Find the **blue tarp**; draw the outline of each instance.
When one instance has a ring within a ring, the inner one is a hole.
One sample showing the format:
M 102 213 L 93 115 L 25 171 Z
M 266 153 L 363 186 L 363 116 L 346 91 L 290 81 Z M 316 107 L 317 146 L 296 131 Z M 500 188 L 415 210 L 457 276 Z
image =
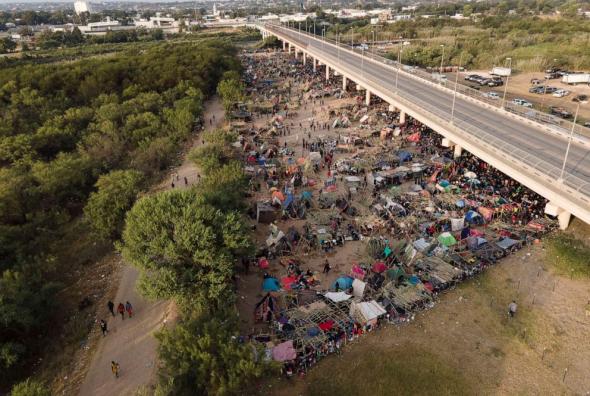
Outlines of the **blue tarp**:
M 413 285 L 420 283 L 420 282 L 419 278 L 415 275 L 411 275 L 409 279 L 409 283 Z
M 519 242 L 510 238 L 507 237 L 502 240 L 496 243 L 499 247 L 505 250 L 510 249 L 510 248 L 518 243 Z
M 410 161 L 412 157 L 410 153 L 402 150 L 397 153 L 400 162 L 403 162 Z
M 465 201 L 463 200 L 457 200 L 455 203 L 455 204 L 458 208 L 462 208 L 465 207 Z
M 288 193 L 286 198 L 284 202 L 283 201 L 283 206 L 284 208 L 288 208 L 290 204 L 294 201 L 294 198 L 292 193 Z
M 449 181 L 447 180 L 441 180 L 438 184 L 443 187 L 446 187 L 450 185 Z
M 279 282 L 277 278 L 272 277 L 270 277 L 263 280 L 263 291 L 267 292 L 270 291 L 276 291 L 280 290 L 281 287 Z
M 308 191 L 303 191 L 301 195 L 301 199 L 311 201 L 312 199 L 312 192 Z
M 338 285 L 339 290 L 349 289 L 352 285 L 353 281 L 353 278 L 347 276 L 343 276 L 336 279 L 336 280 L 332 286 L 335 290 L 337 283 Z
M 481 221 L 481 216 L 476 212 L 472 210 L 471 210 L 467 212 L 465 216 L 465 220 L 470 223 L 479 222 Z

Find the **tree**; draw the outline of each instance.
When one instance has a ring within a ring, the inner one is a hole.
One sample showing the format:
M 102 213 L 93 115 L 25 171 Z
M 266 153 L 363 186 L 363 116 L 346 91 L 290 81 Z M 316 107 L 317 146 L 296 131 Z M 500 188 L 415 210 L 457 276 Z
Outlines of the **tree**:
M 251 249 L 246 226 L 237 213 L 223 213 L 208 203 L 193 189 L 187 190 L 174 190 L 142 198 L 134 206 L 128 213 L 120 249 L 125 259 L 140 269 L 141 273 L 140 288 L 145 295 L 157 298 L 181 297 L 188 295 L 195 296 L 195 302 L 215 307 L 224 299 L 231 295 L 231 280 L 235 256 Z
M 46 386 L 39 382 L 28 378 L 28 379 L 15 385 L 12 389 L 10 395 L 13 396 L 51 396 L 51 392 Z
M 15 50 L 17 45 L 11 38 L 7 37 L 0 39 L 0 53 L 5 53 L 10 52 Z
M 224 79 L 220 81 L 217 87 L 217 91 L 220 96 L 222 100 L 224 109 L 225 109 L 226 113 L 230 111 L 235 104 L 244 100 L 245 94 L 245 88 L 244 84 L 240 81 L 233 78 L 228 79 Z
M 252 384 L 254 380 L 262 376 L 265 370 L 265 366 L 255 358 L 259 353 L 252 344 L 243 344 L 237 342 L 236 320 L 237 316 L 235 312 L 220 311 L 211 317 L 201 314 L 193 314 L 171 329 L 166 329 L 157 335 L 160 342 L 159 355 L 164 367 L 162 373 L 167 395 L 235 395 L 248 394 L 248 389 Z
M 244 208 L 244 196 L 248 181 L 245 175 L 241 164 L 235 160 L 221 167 L 213 170 L 198 184 L 197 188 L 199 192 L 206 201 L 208 203 L 223 211 L 229 211 L 240 210 Z
M 143 176 L 140 172 L 133 170 L 117 170 L 104 175 L 100 176 L 95 185 L 97 190 L 90 195 L 84 210 L 85 214 L 97 236 L 103 239 L 119 239 L 124 226 L 125 215 L 132 206 L 141 190 Z

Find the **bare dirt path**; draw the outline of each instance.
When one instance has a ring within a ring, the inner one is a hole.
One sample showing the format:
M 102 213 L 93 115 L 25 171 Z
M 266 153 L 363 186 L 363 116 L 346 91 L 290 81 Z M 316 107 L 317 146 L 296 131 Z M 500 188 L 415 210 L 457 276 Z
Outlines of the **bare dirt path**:
M 175 318 L 174 304 L 170 301 L 149 301 L 140 296 L 135 288 L 138 272 L 134 267 L 124 263 L 120 284 L 114 300 L 115 306 L 120 302 L 130 301 L 134 308 L 134 317 L 122 320 L 120 316 L 111 317 L 104 307 L 103 316 L 108 322 L 109 333 L 100 341 L 85 378 L 79 392 L 81 396 L 94 395 L 98 396 L 131 395 L 141 386 L 148 386 L 154 383 L 157 366 L 157 342 L 153 334 Z M 171 190 L 173 174 L 178 174 L 178 181 L 174 176 L 174 188 L 183 188 L 193 185 L 198 179 L 198 169 L 185 156 L 182 165 L 171 173 L 154 191 Z M 204 112 L 205 130 L 210 130 L 222 125 L 224 118 L 223 110 L 219 98 L 215 98 L 206 103 Z M 111 372 L 111 364 L 113 360 L 120 364 L 120 377 L 115 379 Z M 201 145 L 201 136 L 199 135 L 193 140 L 192 147 Z M 215 115 L 215 122 L 208 121 Z

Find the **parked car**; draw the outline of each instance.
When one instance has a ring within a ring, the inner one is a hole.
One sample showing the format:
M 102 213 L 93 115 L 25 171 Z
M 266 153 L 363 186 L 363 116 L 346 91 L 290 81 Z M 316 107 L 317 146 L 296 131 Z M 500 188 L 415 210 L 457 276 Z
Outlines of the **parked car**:
M 561 107 L 551 106 L 550 107 L 550 113 L 559 117 L 564 118 L 570 118 L 572 117 L 572 113 Z
M 585 122 L 584 125 L 585 127 L 589 127 L 590 129 L 590 122 Z
M 545 76 L 546 79 L 556 79 L 562 77 L 562 74 L 555 72 L 551 72 L 553 73 L 547 73 Z
M 465 78 L 465 80 L 470 81 L 474 81 L 478 79 L 481 79 L 482 77 L 476 74 L 470 74 L 472 75 L 467 75 Z
M 558 90 L 558 88 L 550 86 L 547 86 L 544 91 L 544 93 L 548 94 L 552 94 Z
M 489 99 L 496 100 L 500 99 L 500 95 L 498 93 L 494 92 L 487 92 L 483 94 L 483 96 Z
M 588 99 L 588 95 L 580 94 L 582 95 L 577 95 L 573 97 L 572 101 L 577 102 L 586 102 Z
M 570 94 L 570 91 L 568 91 L 563 89 L 559 89 L 552 93 L 553 96 L 561 98 L 562 97 L 566 96 Z
M 543 81 L 543 80 L 536 78 L 534 78 L 530 80 L 530 84 L 534 85 L 538 85 L 542 83 Z
M 487 85 L 491 87 L 493 87 L 502 86 L 504 83 L 502 79 L 500 78 L 492 78 L 491 80 L 487 82 Z
M 528 108 L 532 108 L 533 106 L 533 104 L 532 103 L 520 98 L 516 98 L 512 100 L 512 103 L 516 105 L 523 106 Z
M 529 89 L 529 93 L 542 94 L 543 94 L 545 86 L 534 86 L 530 88 Z

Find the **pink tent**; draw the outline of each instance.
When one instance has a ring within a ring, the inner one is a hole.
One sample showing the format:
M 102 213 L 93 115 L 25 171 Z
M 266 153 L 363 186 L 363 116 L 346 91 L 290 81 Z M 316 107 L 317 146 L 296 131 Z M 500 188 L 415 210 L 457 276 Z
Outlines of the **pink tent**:
M 276 346 L 272 350 L 272 356 L 275 361 L 283 362 L 284 361 L 294 360 L 296 358 L 297 354 L 293 346 L 293 341 L 289 340 Z
M 372 271 L 377 273 L 381 273 L 388 269 L 384 262 L 379 261 L 379 262 L 374 263 L 372 267 Z
M 361 280 L 364 278 L 365 274 L 365 272 L 358 264 L 354 264 L 352 267 L 351 272 L 351 277 Z

